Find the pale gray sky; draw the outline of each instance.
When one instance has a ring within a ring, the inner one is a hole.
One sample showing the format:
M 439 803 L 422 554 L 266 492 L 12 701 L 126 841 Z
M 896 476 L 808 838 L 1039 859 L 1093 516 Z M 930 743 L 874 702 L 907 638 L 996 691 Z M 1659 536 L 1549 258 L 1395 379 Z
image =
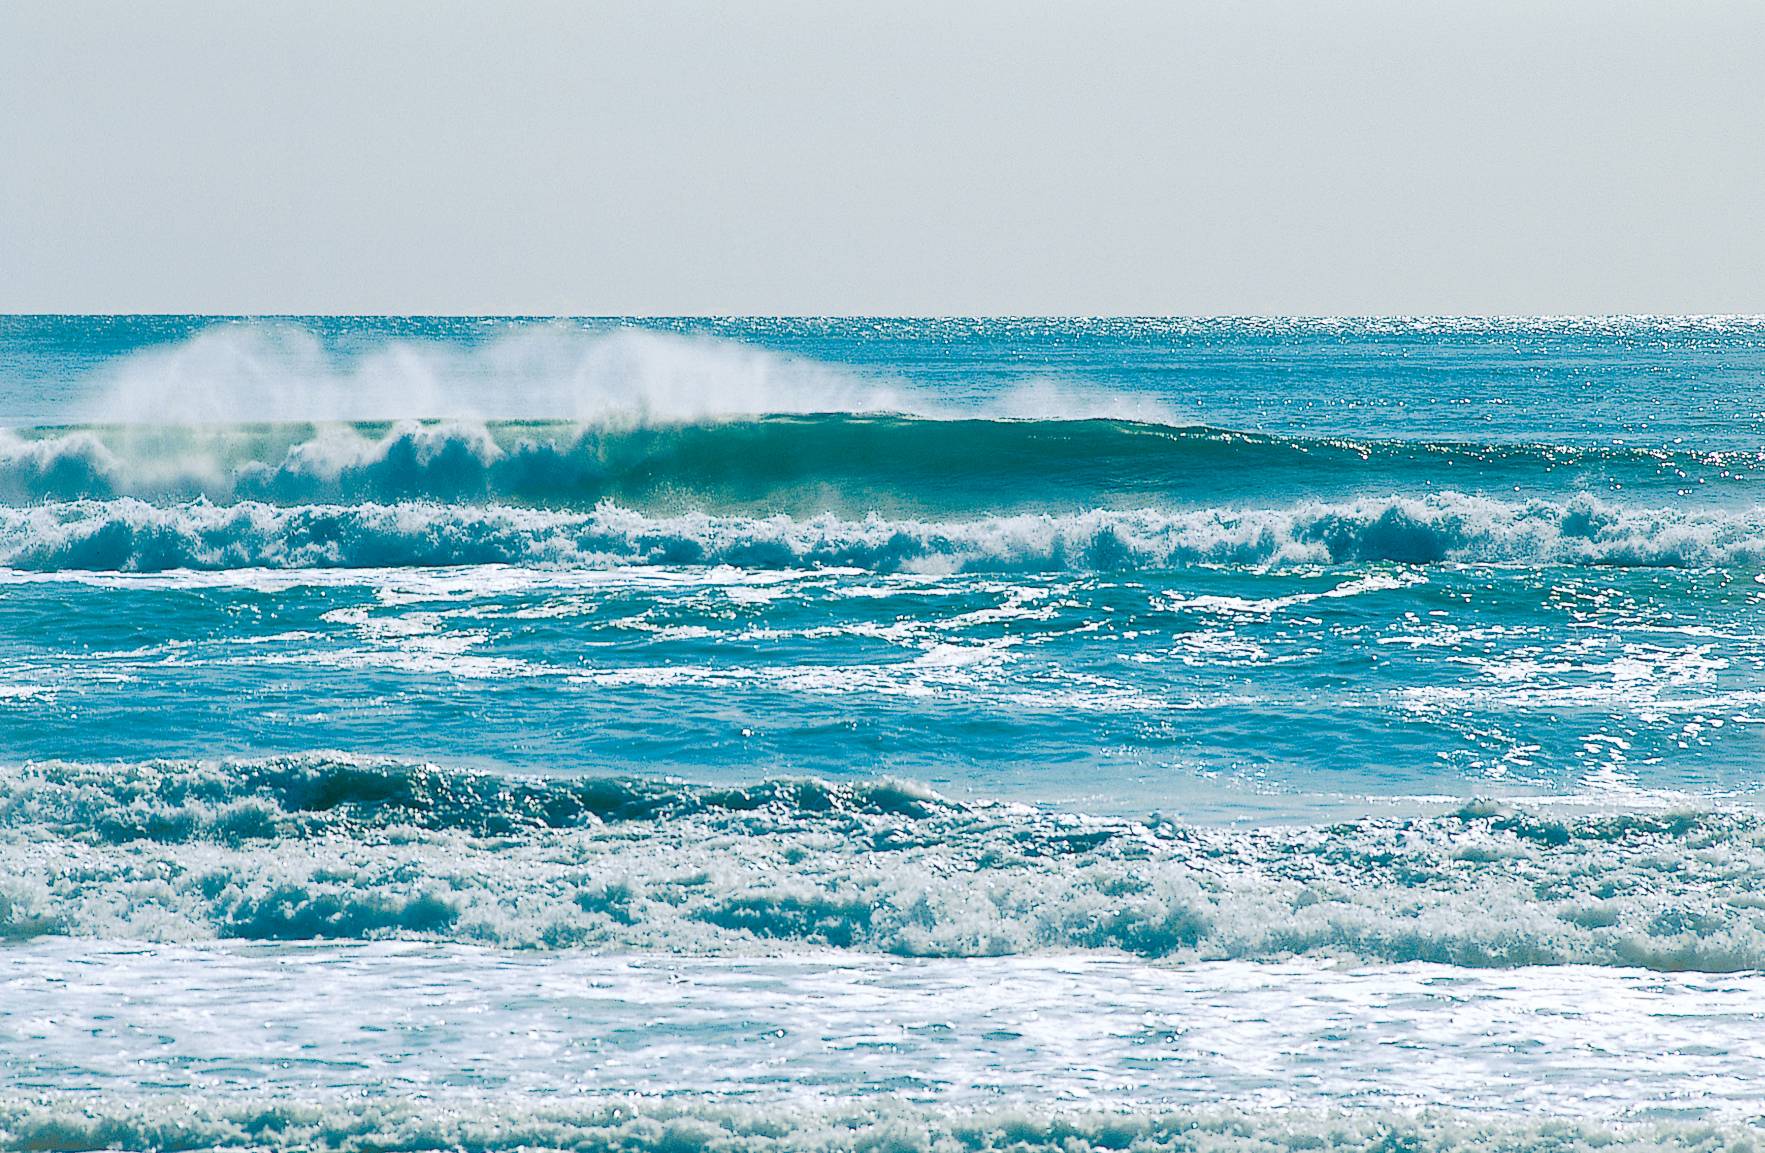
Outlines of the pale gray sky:
M 405 2 L 0 0 L 0 311 L 677 313 L 1499 313 L 1765 311 L 1765 5 L 1755 0 L 1474 0 L 1018 3 Z

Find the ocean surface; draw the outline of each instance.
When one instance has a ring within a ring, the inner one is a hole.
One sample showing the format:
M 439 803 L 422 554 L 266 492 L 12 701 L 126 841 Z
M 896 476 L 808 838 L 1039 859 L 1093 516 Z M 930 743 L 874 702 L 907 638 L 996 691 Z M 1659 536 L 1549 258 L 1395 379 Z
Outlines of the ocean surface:
M 1737 1150 L 1765 1141 L 1765 319 L 1466 320 L 549 320 L 384 318 L 0 317 L 0 1149 L 179 1148 L 782 1150 Z

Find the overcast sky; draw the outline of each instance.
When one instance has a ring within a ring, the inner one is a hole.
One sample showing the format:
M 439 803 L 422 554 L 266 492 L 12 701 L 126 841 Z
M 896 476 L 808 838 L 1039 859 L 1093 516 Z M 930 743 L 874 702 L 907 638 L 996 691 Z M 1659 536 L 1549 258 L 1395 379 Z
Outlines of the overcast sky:
M 1755 1 L 1416 0 L 1030 3 L 359 2 L 0 0 L 0 311 L 570 313 L 1525 313 L 1765 311 L 1765 4 Z

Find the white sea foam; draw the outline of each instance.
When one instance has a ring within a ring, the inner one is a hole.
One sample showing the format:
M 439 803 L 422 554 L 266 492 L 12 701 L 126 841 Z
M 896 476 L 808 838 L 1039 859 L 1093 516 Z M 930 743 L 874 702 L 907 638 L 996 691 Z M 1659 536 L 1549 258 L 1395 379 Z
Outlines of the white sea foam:
M 544 1102 L 430 1089 L 417 1101 L 318 1093 L 271 1100 L 242 1095 L 223 1101 L 173 1093 L 154 1095 L 45 1094 L 0 1098 L 0 1149 L 16 1151 L 183 1148 L 312 1151 L 565 1149 L 628 1153 L 716 1150 L 720 1153 L 1066 1153 L 1130 1149 L 1138 1153 L 1359 1153 L 1418 1150 L 1434 1153 L 1531 1153 L 1742 1153 L 1755 1147 L 1758 1129 L 1750 1123 L 1659 1120 L 1617 1123 L 1544 1117 L 1525 1120 L 1469 1115 L 1448 1110 L 1311 1110 L 1274 1107 L 1122 1110 L 1103 1107 L 915 1108 L 898 1104 L 850 1103 L 841 1106 L 767 1105 L 636 1096 Z
M 634 781 L 515 778 L 332 756 L 235 763 L 41 764 L 0 771 L 0 935 L 69 934 L 165 939 L 423 936 L 503 945 L 711 953 L 780 952 L 825 945 L 906 955 L 972 956 L 1084 949 L 1191 958 L 1313 955 L 1495 967 L 1577 963 L 1720 972 L 1765 967 L 1765 826 L 1752 813 L 1670 810 L 1572 816 L 1475 806 L 1453 816 L 1368 820 L 1329 827 L 1247 831 L 1072 816 L 993 804 L 960 804 L 897 782 L 845 786 L 797 780 L 726 789 Z
M 1636 969 L 1564 967 L 1487 972 L 1424 964 L 1343 967 L 1315 962 L 1162 964 L 1097 955 L 913 960 L 824 951 L 786 958 L 713 958 L 513 952 L 468 945 L 412 942 L 164 945 L 60 939 L 14 944 L 0 952 L 0 1064 L 19 1085 L 45 1080 L 103 1102 L 128 1101 L 146 1086 L 232 1105 L 333 1093 L 386 1098 L 454 1090 L 491 1115 L 511 1098 L 558 1103 L 642 1093 L 680 1105 L 736 1101 L 785 1111 L 890 1104 L 953 1114 L 991 1108 L 1107 1110 L 1125 1118 L 1176 1109 L 1345 1108 L 1367 1120 L 1404 1108 L 1428 1108 L 1514 1124 L 1539 1115 L 1595 1123 L 1669 1117 L 1720 1124 L 1760 1119 L 1765 1063 L 1751 1006 L 1765 995 L 1764 975 L 1665 975 Z
M 284 506 L 261 503 L 156 505 L 128 498 L 0 509 L 0 565 L 39 570 L 157 571 L 171 569 L 433 566 L 492 564 L 606 568 L 629 565 L 722 565 L 767 569 L 834 567 L 881 571 L 1152 570 L 1201 565 L 1257 567 L 1379 562 L 1696 568 L 1765 564 L 1765 512 L 1633 508 L 1582 497 L 1564 501 L 1508 501 L 1444 492 L 1431 497 L 1383 497 L 1272 508 L 1123 511 L 1101 510 L 1065 515 L 1031 514 L 951 521 L 821 516 L 650 515 L 606 503 L 586 513 L 422 502 Z

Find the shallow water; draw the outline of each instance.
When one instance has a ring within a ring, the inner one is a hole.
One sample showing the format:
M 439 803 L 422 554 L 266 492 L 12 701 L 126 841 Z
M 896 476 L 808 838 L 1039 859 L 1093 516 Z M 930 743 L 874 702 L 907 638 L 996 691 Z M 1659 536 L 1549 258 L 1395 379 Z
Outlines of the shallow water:
M 405 943 L 145 949 L 56 941 L 13 948 L 0 1018 L 0 1062 L 16 1090 L 221 1094 L 240 1088 L 295 1095 L 346 1090 L 384 1097 L 431 1089 L 548 1097 L 669 1091 L 770 1103 L 878 1098 L 955 1107 L 1105 1104 L 1113 1107 L 1438 1106 L 1522 1116 L 1532 1111 L 1584 1118 L 1730 1120 L 1752 1116 L 1765 1071 L 1758 1007 L 1765 991 L 1758 974 L 1710 976 L 1562 967 L 1482 972 L 1428 964 L 1340 968 L 1303 964 L 1208 963 L 1172 968 L 1098 956 L 902 961 L 818 952 L 795 957 L 716 961 L 694 958 L 521 953 Z

